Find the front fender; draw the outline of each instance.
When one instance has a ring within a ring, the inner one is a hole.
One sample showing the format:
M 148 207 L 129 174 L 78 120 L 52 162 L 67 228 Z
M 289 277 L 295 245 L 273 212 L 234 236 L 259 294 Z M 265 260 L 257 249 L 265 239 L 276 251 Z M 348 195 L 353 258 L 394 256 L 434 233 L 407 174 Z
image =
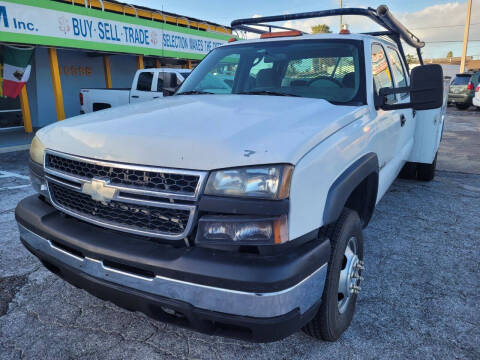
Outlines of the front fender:
M 335 181 L 329 189 L 325 205 L 323 216 L 323 224 L 329 224 L 335 222 L 339 217 L 349 197 L 359 184 L 370 175 L 374 173 L 378 176 L 379 170 L 378 159 L 376 153 L 368 153 L 357 160 L 344 171 Z

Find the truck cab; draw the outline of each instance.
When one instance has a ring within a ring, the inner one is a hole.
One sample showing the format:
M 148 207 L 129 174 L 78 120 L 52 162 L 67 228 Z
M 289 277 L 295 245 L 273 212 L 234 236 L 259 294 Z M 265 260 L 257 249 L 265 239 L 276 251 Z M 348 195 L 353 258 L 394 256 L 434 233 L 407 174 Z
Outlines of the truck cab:
M 149 316 L 207 333 L 264 342 L 281 339 L 301 329 L 313 337 L 335 342 L 350 325 L 364 276 L 363 230 L 369 223 L 376 206 L 398 175 L 422 181 L 433 180 L 447 101 L 441 66 L 424 64 L 409 71 L 400 38 L 419 49 L 424 44 L 400 24 L 383 5 L 377 9 L 342 9 L 232 21 L 232 28 L 259 30 L 248 25 L 266 26 L 259 39 L 230 42 L 211 51 L 173 94 L 160 101 L 143 102 L 80 116 L 39 130 L 31 145 L 31 180 L 38 194 L 22 200 L 15 210 L 22 243 L 51 271 L 75 285 L 123 307 L 144 312 Z M 382 24 L 388 31 L 374 34 L 304 34 L 297 30 L 271 32 L 271 22 L 334 15 L 362 15 Z M 155 88 L 153 80 L 144 89 Z
M 88 113 L 123 105 L 137 103 L 162 98 L 164 90 L 174 91 L 187 77 L 191 71 L 190 69 L 167 68 L 151 68 L 139 70 L 136 72 L 130 89 L 120 89 L 116 88 L 110 89 L 81 89 L 80 94 L 80 99 L 81 113 Z

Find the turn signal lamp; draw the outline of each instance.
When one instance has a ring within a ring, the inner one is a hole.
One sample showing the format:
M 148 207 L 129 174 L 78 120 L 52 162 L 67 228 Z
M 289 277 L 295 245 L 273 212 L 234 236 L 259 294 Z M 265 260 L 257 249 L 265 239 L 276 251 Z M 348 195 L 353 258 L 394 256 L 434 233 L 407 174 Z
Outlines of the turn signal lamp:
M 237 38 L 232 38 L 228 39 L 229 44 L 230 42 L 234 42 L 237 41 Z
M 268 245 L 275 245 L 282 244 L 288 241 L 288 219 L 285 214 L 279 217 L 265 218 L 251 218 L 247 216 L 225 216 L 205 215 L 200 218 L 195 242 L 198 244 L 223 245 L 251 245 L 255 246 Z
M 302 34 L 302 32 L 297 30 L 292 30 L 290 31 L 273 32 L 265 33 L 261 34 L 260 38 L 263 39 L 269 38 L 286 37 L 290 37 L 301 36 Z

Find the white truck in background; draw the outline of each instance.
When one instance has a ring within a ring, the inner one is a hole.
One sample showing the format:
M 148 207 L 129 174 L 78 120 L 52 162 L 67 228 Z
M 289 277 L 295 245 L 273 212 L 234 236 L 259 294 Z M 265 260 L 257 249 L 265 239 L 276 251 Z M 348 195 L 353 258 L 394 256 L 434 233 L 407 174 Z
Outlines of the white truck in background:
M 174 91 L 187 77 L 192 70 L 189 69 L 165 68 L 151 68 L 137 71 L 134 77 L 131 88 L 102 89 L 90 88 L 81 89 L 79 96 L 80 96 L 81 114 L 97 111 L 122 105 L 147 101 L 163 97 L 163 93 L 164 89 Z

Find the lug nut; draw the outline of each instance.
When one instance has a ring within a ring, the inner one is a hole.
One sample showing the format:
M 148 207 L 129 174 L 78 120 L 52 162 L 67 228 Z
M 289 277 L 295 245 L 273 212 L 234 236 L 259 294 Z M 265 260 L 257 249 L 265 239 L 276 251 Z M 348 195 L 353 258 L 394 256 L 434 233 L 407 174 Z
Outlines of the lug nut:
M 359 292 L 361 289 L 361 287 L 356 285 L 352 285 L 351 288 L 351 290 L 355 293 L 359 293 Z

